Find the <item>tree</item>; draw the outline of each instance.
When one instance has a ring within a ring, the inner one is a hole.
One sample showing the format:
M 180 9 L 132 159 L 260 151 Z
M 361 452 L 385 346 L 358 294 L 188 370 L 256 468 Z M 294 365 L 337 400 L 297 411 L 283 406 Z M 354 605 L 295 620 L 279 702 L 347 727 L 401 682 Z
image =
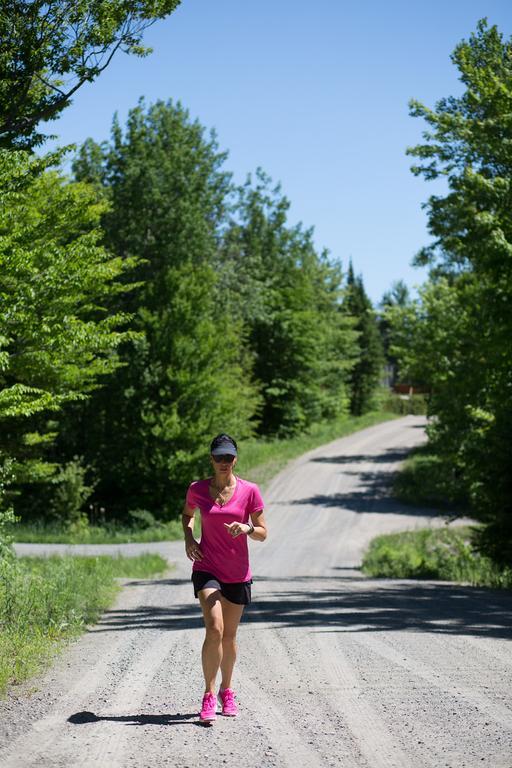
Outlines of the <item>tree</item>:
M 347 407 L 347 373 L 352 363 L 350 351 L 355 343 L 351 323 L 340 311 L 342 274 L 339 266 L 329 260 L 327 253 L 317 254 L 312 241 L 312 230 L 304 230 L 301 224 L 291 228 L 286 221 L 290 202 L 282 194 L 279 186 L 272 188 L 271 179 L 259 168 L 255 180 L 249 177 L 245 185 L 239 189 L 231 223 L 225 234 L 220 255 L 221 282 L 232 312 L 241 319 L 248 332 L 248 343 L 254 359 L 254 374 L 261 388 L 263 404 L 259 429 L 261 434 L 286 436 L 305 430 L 313 423 L 342 413 Z
M 45 0 L 11 0 L 3 3 L 0 16 L 0 148 L 30 148 L 42 143 L 46 137 L 36 131 L 38 123 L 55 119 L 69 103 L 74 93 L 87 82 L 92 82 L 108 65 L 118 50 L 141 56 L 147 55 L 152 50 L 141 45 L 143 31 L 157 19 L 172 13 L 181 0 Z
M 398 280 L 393 283 L 391 289 L 383 294 L 380 304 L 380 311 L 378 317 L 378 326 L 382 342 L 384 356 L 390 371 L 390 380 L 393 385 L 399 376 L 398 367 L 398 360 L 396 356 L 392 354 L 390 347 L 392 342 L 392 326 L 390 320 L 390 312 L 395 308 L 404 309 L 409 305 L 411 301 L 409 289 L 403 280 Z
M 458 68 L 465 90 L 461 96 L 442 99 L 433 111 L 417 101 L 411 102 L 411 115 L 424 118 L 429 126 L 424 142 L 408 151 L 420 160 L 411 170 L 427 179 L 446 178 L 449 190 L 445 196 L 430 196 L 427 205 L 429 229 L 435 240 L 418 254 L 415 263 L 431 265 L 430 280 L 413 323 L 428 351 L 416 349 L 417 356 L 407 364 L 424 369 L 432 385 L 431 409 L 436 418 L 428 433 L 434 448 L 457 468 L 459 480 L 465 488 L 472 512 L 487 524 L 479 542 L 483 549 L 501 562 L 512 562 L 512 480 L 510 442 L 512 427 L 512 210 L 512 41 L 504 42 L 497 28 L 481 19 L 474 34 L 457 46 L 451 58 Z
M 204 129 L 180 104 L 158 102 L 146 110 L 143 102 L 130 111 L 125 133 L 114 120 L 112 142 L 101 148 L 89 142 L 83 147 L 74 166 L 77 177 L 101 184 L 112 203 L 112 210 L 104 216 L 105 244 L 123 260 L 135 255 L 140 261 L 134 274 L 141 287 L 122 299 L 119 309 L 134 313 L 134 327 L 142 336 L 136 344 L 121 350 L 125 367 L 114 374 L 105 387 L 83 406 L 68 409 L 69 425 L 59 446 L 66 457 L 76 452 L 77 425 L 91 424 L 85 458 L 95 466 L 99 479 L 95 499 L 117 517 L 141 508 L 166 519 L 176 515 L 187 482 L 204 468 L 210 436 L 224 430 L 243 437 L 250 435 L 258 398 L 252 380 L 243 331 L 234 315 L 227 310 L 214 266 L 231 180 L 222 167 L 226 156 L 219 150 L 214 136 L 206 137 Z
M 354 328 L 358 334 L 357 345 L 358 349 L 357 360 L 351 372 L 350 379 L 350 409 L 352 414 L 360 415 L 371 409 L 376 388 L 379 382 L 384 362 L 382 343 L 380 337 L 375 314 L 370 300 L 365 292 L 362 276 L 355 277 L 352 264 L 350 261 L 347 279 L 347 290 L 343 305 L 344 310 L 349 317 L 353 318 L 355 323 Z
M 119 365 L 116 351 L 120 343 L 134 337 L 129 330 L 121 330 L 130 317 L 126 313 L 106 311 L 110 297 L 129 289 L 116 281 L 133 266 L 133 260 L 112 257 L 100 244 L 99 220 L 106 208 L 92 187 L 84 183 L 70 184 L 56 171 L 46 170 L 52 159 L 36 160 L 24 153 L 0 150 L 0 186 L 3 192 L 0 216 L 0 464 L 9 468 L 10 481 L 31 483 L 48 479 L 57 468 L 46 456 L 56 435 L 54 424 L 48 422 L 48 415 L 58 413 L 65 403 L 82 399 L 98 385 L 99 381 Z

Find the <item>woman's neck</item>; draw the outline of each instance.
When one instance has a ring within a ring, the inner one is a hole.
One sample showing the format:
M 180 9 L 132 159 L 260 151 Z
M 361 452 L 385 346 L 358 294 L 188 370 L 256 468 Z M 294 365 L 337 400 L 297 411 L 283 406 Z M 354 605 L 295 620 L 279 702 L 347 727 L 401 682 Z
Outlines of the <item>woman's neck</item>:
M 215 473 L 213 481 L 217 489 L 221 490 L 229 486 L 233 486 L 235 484 L 236 480 L 234 473 L 230 472 L 229 474 L 223 475 L 219 475 Z

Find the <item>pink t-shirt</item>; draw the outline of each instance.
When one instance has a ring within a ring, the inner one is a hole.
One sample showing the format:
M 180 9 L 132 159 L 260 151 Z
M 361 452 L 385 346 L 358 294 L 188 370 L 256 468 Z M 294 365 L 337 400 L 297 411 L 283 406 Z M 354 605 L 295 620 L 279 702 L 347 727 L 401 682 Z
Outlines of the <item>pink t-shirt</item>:
M 193 562 L 192 571 L 206 571 L 213 574 L 221 581 L 229 583 L 250 581 L 252 575 L 250 570 L 247 537 L 245 533 L 233 538 L 224 524 L 233 522 L 248 523 L 250 514 L 264 509 L 264 505 L 258 486 L 237 476 L 235 489 L 232 497 L 223 507 L 213 501 L 209 493 L 210 478 L 191 483 L 187 492 L 186 503 L 190 509 L 200 508 L 202 529 L 200 547 L 203 554 L 203 560 Z

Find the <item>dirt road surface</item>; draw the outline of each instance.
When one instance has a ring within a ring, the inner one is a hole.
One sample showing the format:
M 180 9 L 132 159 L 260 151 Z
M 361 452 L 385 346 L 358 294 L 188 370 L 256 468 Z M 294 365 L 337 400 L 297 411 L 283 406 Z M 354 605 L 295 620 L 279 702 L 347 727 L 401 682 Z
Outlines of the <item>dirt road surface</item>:
M 252 605 L 246 610 L 238 633 L 239 654 L 234 681 L 240 707 L 239 718 L 218 718 L 213 728 L 202 727 L 196 718 L 203 688 L 199 654 L 203 637 L 202 619 L 190 585 L 190 567 L 181 542 L 156 545 L 177 567 L 162 579 L 127 581 L 115 605 L 81 638 L 69 646 L 48 673 L 13 691 L 0 705 L 0 765 L 4 768 L 60 768 L 102 766 L 143 768 L 217 766 L 308 768 L 339 766 L 350 768 L 512 768 L 512 594 L 445 583 L 366 579 L 358 568 L 365 545 L 376 533 L 445 524 L 425 511 L 402 507 L 389 496 L 389 479 L 410 448 L 424 440 L 422 417 L 408 417 L 364 430 L 306 454 L 277 476 L 265 493 L 270 536 L 265 543 L 250 542 L 254 579 Z

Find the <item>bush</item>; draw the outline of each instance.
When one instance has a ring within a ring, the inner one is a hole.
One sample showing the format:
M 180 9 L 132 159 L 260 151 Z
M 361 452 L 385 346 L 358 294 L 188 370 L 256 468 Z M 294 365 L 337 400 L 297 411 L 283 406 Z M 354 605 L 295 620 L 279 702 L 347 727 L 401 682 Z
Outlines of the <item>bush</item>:
M 148 510 L 144 509 L 136 509 L 127 511 L 132 525 L 135 530 L 144 530 L 149 528 L 163 526 L 163 524 L 156 520 L 155 516 Z
M 489 558 L 474 549 L 474 540 L 480 528 L 468 526 L 455 528 L 427 529 L 380 536 L 373 539 L 363 558 L 362 568 L 365 574 L 373 577 L 435 579 L 469 583 L 473 585 L 503 588 L 512 588 L 512 568 L 500 568 Z
M 83 464 L 82 457 L 74 456 L 73 460 L 64 465 L 52 481 L 55 487 L 50 503 L 49 513 L 71 531 L 80 532 L 88 527 L 88 517 L 83 511 L 84 504 L 94 490 L 94 484 L 86 485 L 85 479 L 87 468 Z
M 402 415 L 426 415 L 428 411 L 428 400 L 426 395 L 422 394 L 414 394 L 410 396 L 401 396 L 393 392 L 389 392 L 382 402 L 382 406 L 383 410 Z
M 10 530 L 13 524 L 20 520 L 15 516 L 11 507 L 5 508 L 5 500 L 7 488 L 12 478 L 12 460 L 4 457 L 0 462 L 0 563 L 13 556 L 11 544 L 13 540 Z
M 12 544 L 13 538 L 11 531 L 13 526 L 19 519 L 13 513 L 12 509 L 7 509 L 9 510 L 0 511 L 0 562 L 8 562 L 13 556 Z

